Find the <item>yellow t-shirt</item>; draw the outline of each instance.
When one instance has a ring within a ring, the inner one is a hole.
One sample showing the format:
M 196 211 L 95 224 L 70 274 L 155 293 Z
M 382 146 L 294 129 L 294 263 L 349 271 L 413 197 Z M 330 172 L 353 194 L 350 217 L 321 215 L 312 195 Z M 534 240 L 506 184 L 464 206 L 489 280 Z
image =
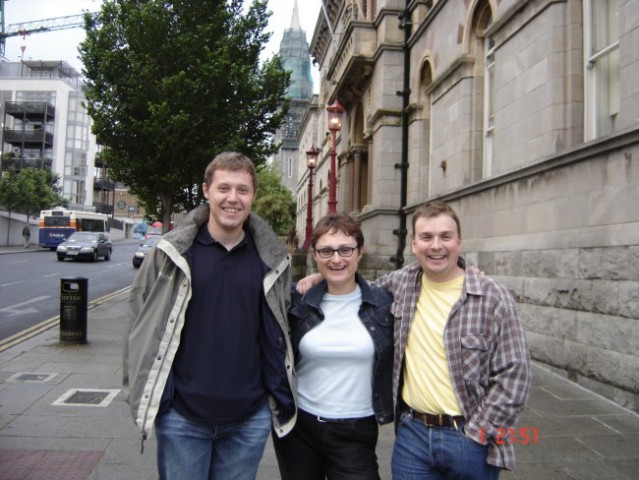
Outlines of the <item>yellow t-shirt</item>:
M 402 396 L 406 404 L 415 410 L 421 412 L 437 414 L 461 415 L 461 410 L 455 395 L 446 357 L 444 343 L 444 331 L 451 308 L 460 297 L 464 279 L 464 275 L 446 282 L 432 283 L 422 274 L 421 288 L 414 317 L 410 329 L 405 354 L 404 380 Z

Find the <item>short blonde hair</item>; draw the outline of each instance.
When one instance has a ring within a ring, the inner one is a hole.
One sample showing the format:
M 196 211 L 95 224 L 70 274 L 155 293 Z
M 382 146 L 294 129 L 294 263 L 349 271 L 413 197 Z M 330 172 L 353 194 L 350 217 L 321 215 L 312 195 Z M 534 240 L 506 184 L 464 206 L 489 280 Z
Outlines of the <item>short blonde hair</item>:
M 219 170 L 234 171 L 244 171 L 251 176 L 254 192 L 257 192 L 257 177 L 255 165 L 251 159 L 241 152 L 230 151 L 218 154 L 207 166 L 204 173 L 204 182 L 208 188 L 211 184 L 215 171 Z

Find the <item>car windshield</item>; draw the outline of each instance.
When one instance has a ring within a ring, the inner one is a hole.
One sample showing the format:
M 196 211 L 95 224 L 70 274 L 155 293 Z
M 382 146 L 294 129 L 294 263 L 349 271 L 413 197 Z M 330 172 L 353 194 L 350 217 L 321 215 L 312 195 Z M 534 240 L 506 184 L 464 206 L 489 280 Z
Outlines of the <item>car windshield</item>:
M 152 236 L 148 238 L 147 238 L 142 245 L 142 246 L 151 247 L 156 245 L 161 239 L 161 237 L 159 236 Z
M 97 242 L 99 238 L 99 234 L 90 232 L 75 232 L 68 238 L 67 242 L 71 243 L 78 242 Z

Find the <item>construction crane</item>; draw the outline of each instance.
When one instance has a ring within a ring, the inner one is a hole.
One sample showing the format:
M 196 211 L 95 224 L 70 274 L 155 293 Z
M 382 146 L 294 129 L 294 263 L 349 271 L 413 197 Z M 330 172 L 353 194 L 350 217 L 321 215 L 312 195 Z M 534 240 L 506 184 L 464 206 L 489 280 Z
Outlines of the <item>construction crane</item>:
M 5 15 L 4 0 L 0 0 L 0 59 L 5 59 L 6 38 L 17 36 L 25 36 L 29 34 L 54 31 L 84 27 L 84 14 L 71 15 L 34 21 L 11 24 L 5 29 Z M 97 15 L 97 12 L 86 12 L 93 16 Z

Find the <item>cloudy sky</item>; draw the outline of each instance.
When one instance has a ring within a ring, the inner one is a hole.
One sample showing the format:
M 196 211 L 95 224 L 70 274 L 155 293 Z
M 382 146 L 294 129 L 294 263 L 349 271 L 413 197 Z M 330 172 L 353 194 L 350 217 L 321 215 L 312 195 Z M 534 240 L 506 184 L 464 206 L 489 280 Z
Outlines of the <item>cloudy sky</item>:
M 24 60 L 65 60 L 80 71 L 82 66 L 78 59 L 77 46 L 84 38 L 84 32 L 82 28 L 64 30 L 27 35 L 24 39 L 20 36 L 11 37 L 6 40 L 5 56 L 10 61 L 19 61 L 24 54 Z M 5 28 L 15 24 L 80 14 L 84 11 L 98 11 L 102 0 L 5 0 Z M 278 50 L 284 29 L 289 27 L 291 23 L 294 0 L 269 0 L 269 6 L 273 14 L 270 19 L 268 31 L 274 32 L 266 49 L 267 57 Z M 310 42 L 320 10 L 321 0 L 297 0 L 300 16 L 300 23 Z M 23 55 L 22 47 L 25 47 Z

